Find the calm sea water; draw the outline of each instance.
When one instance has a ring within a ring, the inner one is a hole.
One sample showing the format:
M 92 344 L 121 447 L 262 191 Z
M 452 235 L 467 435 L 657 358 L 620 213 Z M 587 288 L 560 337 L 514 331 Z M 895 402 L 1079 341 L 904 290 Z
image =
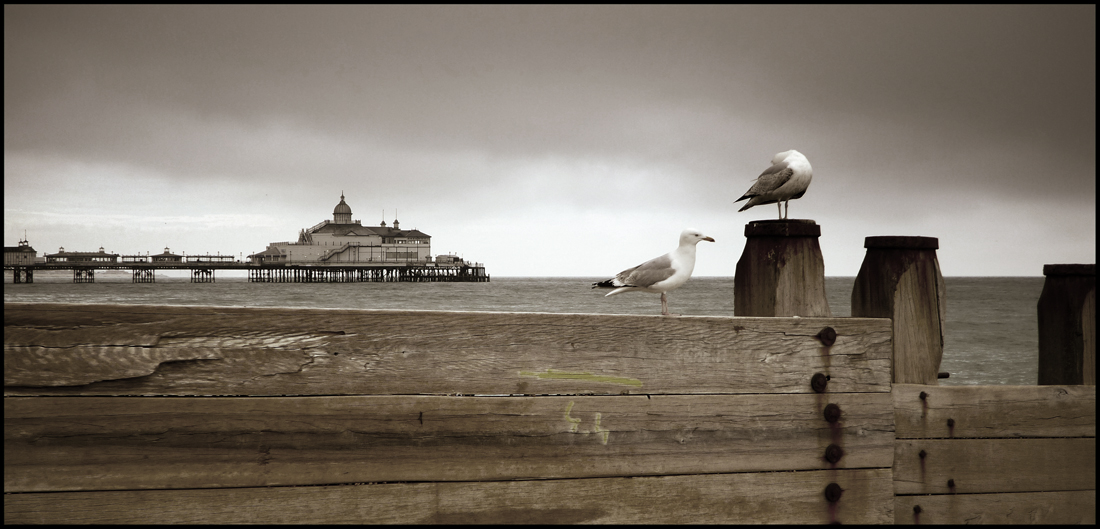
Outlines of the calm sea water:
M 476 311 L 620 314 L 660 314 L 659 295 L 632 293 L 605 298 L 606 291 L 590 289 L 591 282 L 605 278 L 494 278 L 488 283 L 249 283 L 245 277 L 218 277 L 216 283 L 192 284 L 188 277 L 167 277 L 158 272 L 156 284 L 132 284 L 128 272 L 96 273 L 96 284 L 72 284 L 70 272 L 51 276 L 38 273 L 34 283 L 14 285 L 9 271 L 5 277 L 4 302 L 101 303 L 174 305 Z M 940 370 L 952 374 L 941 385 L 1009 384 L 1034 385 L 1037 381 L 1038 335 L 1036 305 L 1044 283 L 1044 277 L 1000 278 L 948 277 L 945 349 Z M 686 315 L 733 316 L 733 277 L 696 277 L 683 287 L 669 295 L 670 311 Z M 834 317 L 850 317 L 850 298 L 854 277 L 826 277 L 826 294 Z

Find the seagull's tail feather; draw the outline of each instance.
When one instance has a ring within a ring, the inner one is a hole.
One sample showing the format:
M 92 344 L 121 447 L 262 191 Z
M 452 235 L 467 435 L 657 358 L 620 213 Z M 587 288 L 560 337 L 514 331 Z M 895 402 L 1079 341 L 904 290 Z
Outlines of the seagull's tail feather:
M 613 284 L 614 279 L 609 279 L 603 281 L 592 284 L 592 288 L 616 288 L 616 285 Z
M 637 287 L 628 286 L 623 287 L 619 287 L 604 296 L 607 297 L 632 290 L 633 290 Z
M 737 211 L 742 212 L 748 209 L 749 209 L 755 205 L 752 201 L 751 201 Z

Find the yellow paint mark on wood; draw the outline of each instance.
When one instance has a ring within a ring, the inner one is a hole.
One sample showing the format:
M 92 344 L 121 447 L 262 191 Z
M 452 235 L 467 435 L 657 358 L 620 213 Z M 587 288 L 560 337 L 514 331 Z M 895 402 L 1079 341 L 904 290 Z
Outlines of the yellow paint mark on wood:
M 595 433 L 599 434 L 603 445 L 607 445 L 609 437 L 610 431 L 606 429 L 601 428 L 601 413 L 597 412 L 595 415 Z
M 577 380 L 610 383 L 638 387 L 642 387 L 642 382 L 638 379 L 600 375 L 595 375 L 589 372 L 571 372 L 548 369 L 543 373 L 539 373 L 527 371 L 519 371 L 520 376 L 526 376 L 535 377 L 541 379 L 558 379 Z
M 570 401 L 565 410 L 565 419 L 570 422 L 570 432 L 575 433 L 583 433 L 587 434 L 594 433 L 598 434 L 602 444 L 607 445 L 609 439 L 610 431 L 601 427 L 601 423 L 602 415 L 599 411 L 595 413 L 595 429 L 591 432 L 579 432 L 579 427 L 582 421 L 580 418 L 574 418 L 570 416 L 571 411 L 576 402 Z
M 574 433 L 578 431 L 579 424 L 581 423 L 581 419 L 575 418 L 570 417 L 570 413 L 575 403 L 574 401 L 570 401 L 566 408 L 565 413 L 565 419 L 573 424 L 570 425 L 570 431 Z

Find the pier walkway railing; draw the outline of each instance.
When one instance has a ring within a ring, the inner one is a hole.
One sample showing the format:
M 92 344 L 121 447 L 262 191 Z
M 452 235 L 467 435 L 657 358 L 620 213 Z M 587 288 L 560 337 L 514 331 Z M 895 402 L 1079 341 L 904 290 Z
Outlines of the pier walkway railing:
M 96 270 L 127 270 L 132 272 L 132 282 L 137 283 L 155 283 L 155 271 L 175 270 L 190 270 L 191 282 L 202 283 L 215 282 L 216 271 L 247 271 L 249 282 L 292 282 L 313 283 L 336 282 L 488 282 L 490 277 L 481 263 L 450 265 L 404 262 L 292 264 L 264 264 L 200 261 L 181 263 L 136 263 L 126 262 L 91 264 L 87 263 L 43 263 L 28 265 L 5 265 L 5 271 L 12 270 L 14 283 L 33 283 L 35 271 L 72 271 L 74 283 L 94 283 Z

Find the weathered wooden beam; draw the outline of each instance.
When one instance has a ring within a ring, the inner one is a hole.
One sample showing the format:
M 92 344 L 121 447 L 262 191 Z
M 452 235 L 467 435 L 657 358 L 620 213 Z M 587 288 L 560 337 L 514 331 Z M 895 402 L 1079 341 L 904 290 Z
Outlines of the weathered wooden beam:
M 889 320 L 854 318 L 761 318 L 628 316 L 572 314 L 456 312 L 36 304 L 5 304 L 5 395 L 296 395 L 385 394 L 616 394 L 813 393 L 810 381 L 817 372 L 829 377 L 827 392 L 888 392 L 891 341 Z M 835 332 L 835 343 L 818 337 L 827 327 Z M 134 356 L 132 347 L 148 348 L 148 354 Z
M 484 482 L 390 483 L 334 486 L 95 492 L 8 494 L 4 502 L 4 522 L 45 524 L 58 523 L 197 523 L 309 523 L 495 524 L 512 523 L 607 523 L 640 524 L 687 523 L 888 524 L 894 520 L 889 469 L 857 469 L 802 472 L 749 473 L 648 477 Z M 825 499 L 824 489 L 834 482 L 844 491 L 834 504 Z
M 895 384 L 892 391 L 895 414 L 896 434 L 897 439 L 923 438 L 1096 437 L 1096 386 L 931 386 L 911 384 Z
M 1094 264 L 1047 264 L 1043 270 L 1046 277 L 1043 290 L 1037 304 L 1039 335 L 1039 352 L 1038 383 L 1042 385 L 1085 384 L 1096 385 L 1095 300 L 1096 280 Z
M 512 397 L 358 396 L 332 397 L 143 397 L 9 397 L 4 399 L 5 492 L 266 486 L 392 481 L 457 481 L 653 475 L 890 467 L 894 451 L 893 415 L 889 393 L 868 394 Z M 826 407 L 839 409 L 839 420 L 829 423 Z M 831 444 L 843 451 L 831 463 L 827 456 Z
M 935 252 L 938 247 L 938 239 L 929 237 L 882 236 L 865 238 L 867 252 L 853 287 L 851 308 L 853 317 L 887 317 L 893 320 L 893 382 L 933 385 L 938 384 L 938 371 L 943 351 L 943 337 L 946 308 L 946 289 Z
M 812 220 L 797 219 L 787 220 L 755 220 L 745 226 L 746 245 L 736 267 L 734 301 L 734 314 L 738 316 L 761 317 L 831 317 L 831 313 L 824 290 L 824 262 L 819 245 L 820 227 Z
M 1096 438 L 1086 438 L 1002 439 L 941 439 L 897 440 L 894 461 L 895 494 L 968 494 L 973 493 L 1096 490 L 1095 467 Z
M 1081 491 L 939 495 L 896 496 L 894 524 L 1096 524 L 1096 490 Z

